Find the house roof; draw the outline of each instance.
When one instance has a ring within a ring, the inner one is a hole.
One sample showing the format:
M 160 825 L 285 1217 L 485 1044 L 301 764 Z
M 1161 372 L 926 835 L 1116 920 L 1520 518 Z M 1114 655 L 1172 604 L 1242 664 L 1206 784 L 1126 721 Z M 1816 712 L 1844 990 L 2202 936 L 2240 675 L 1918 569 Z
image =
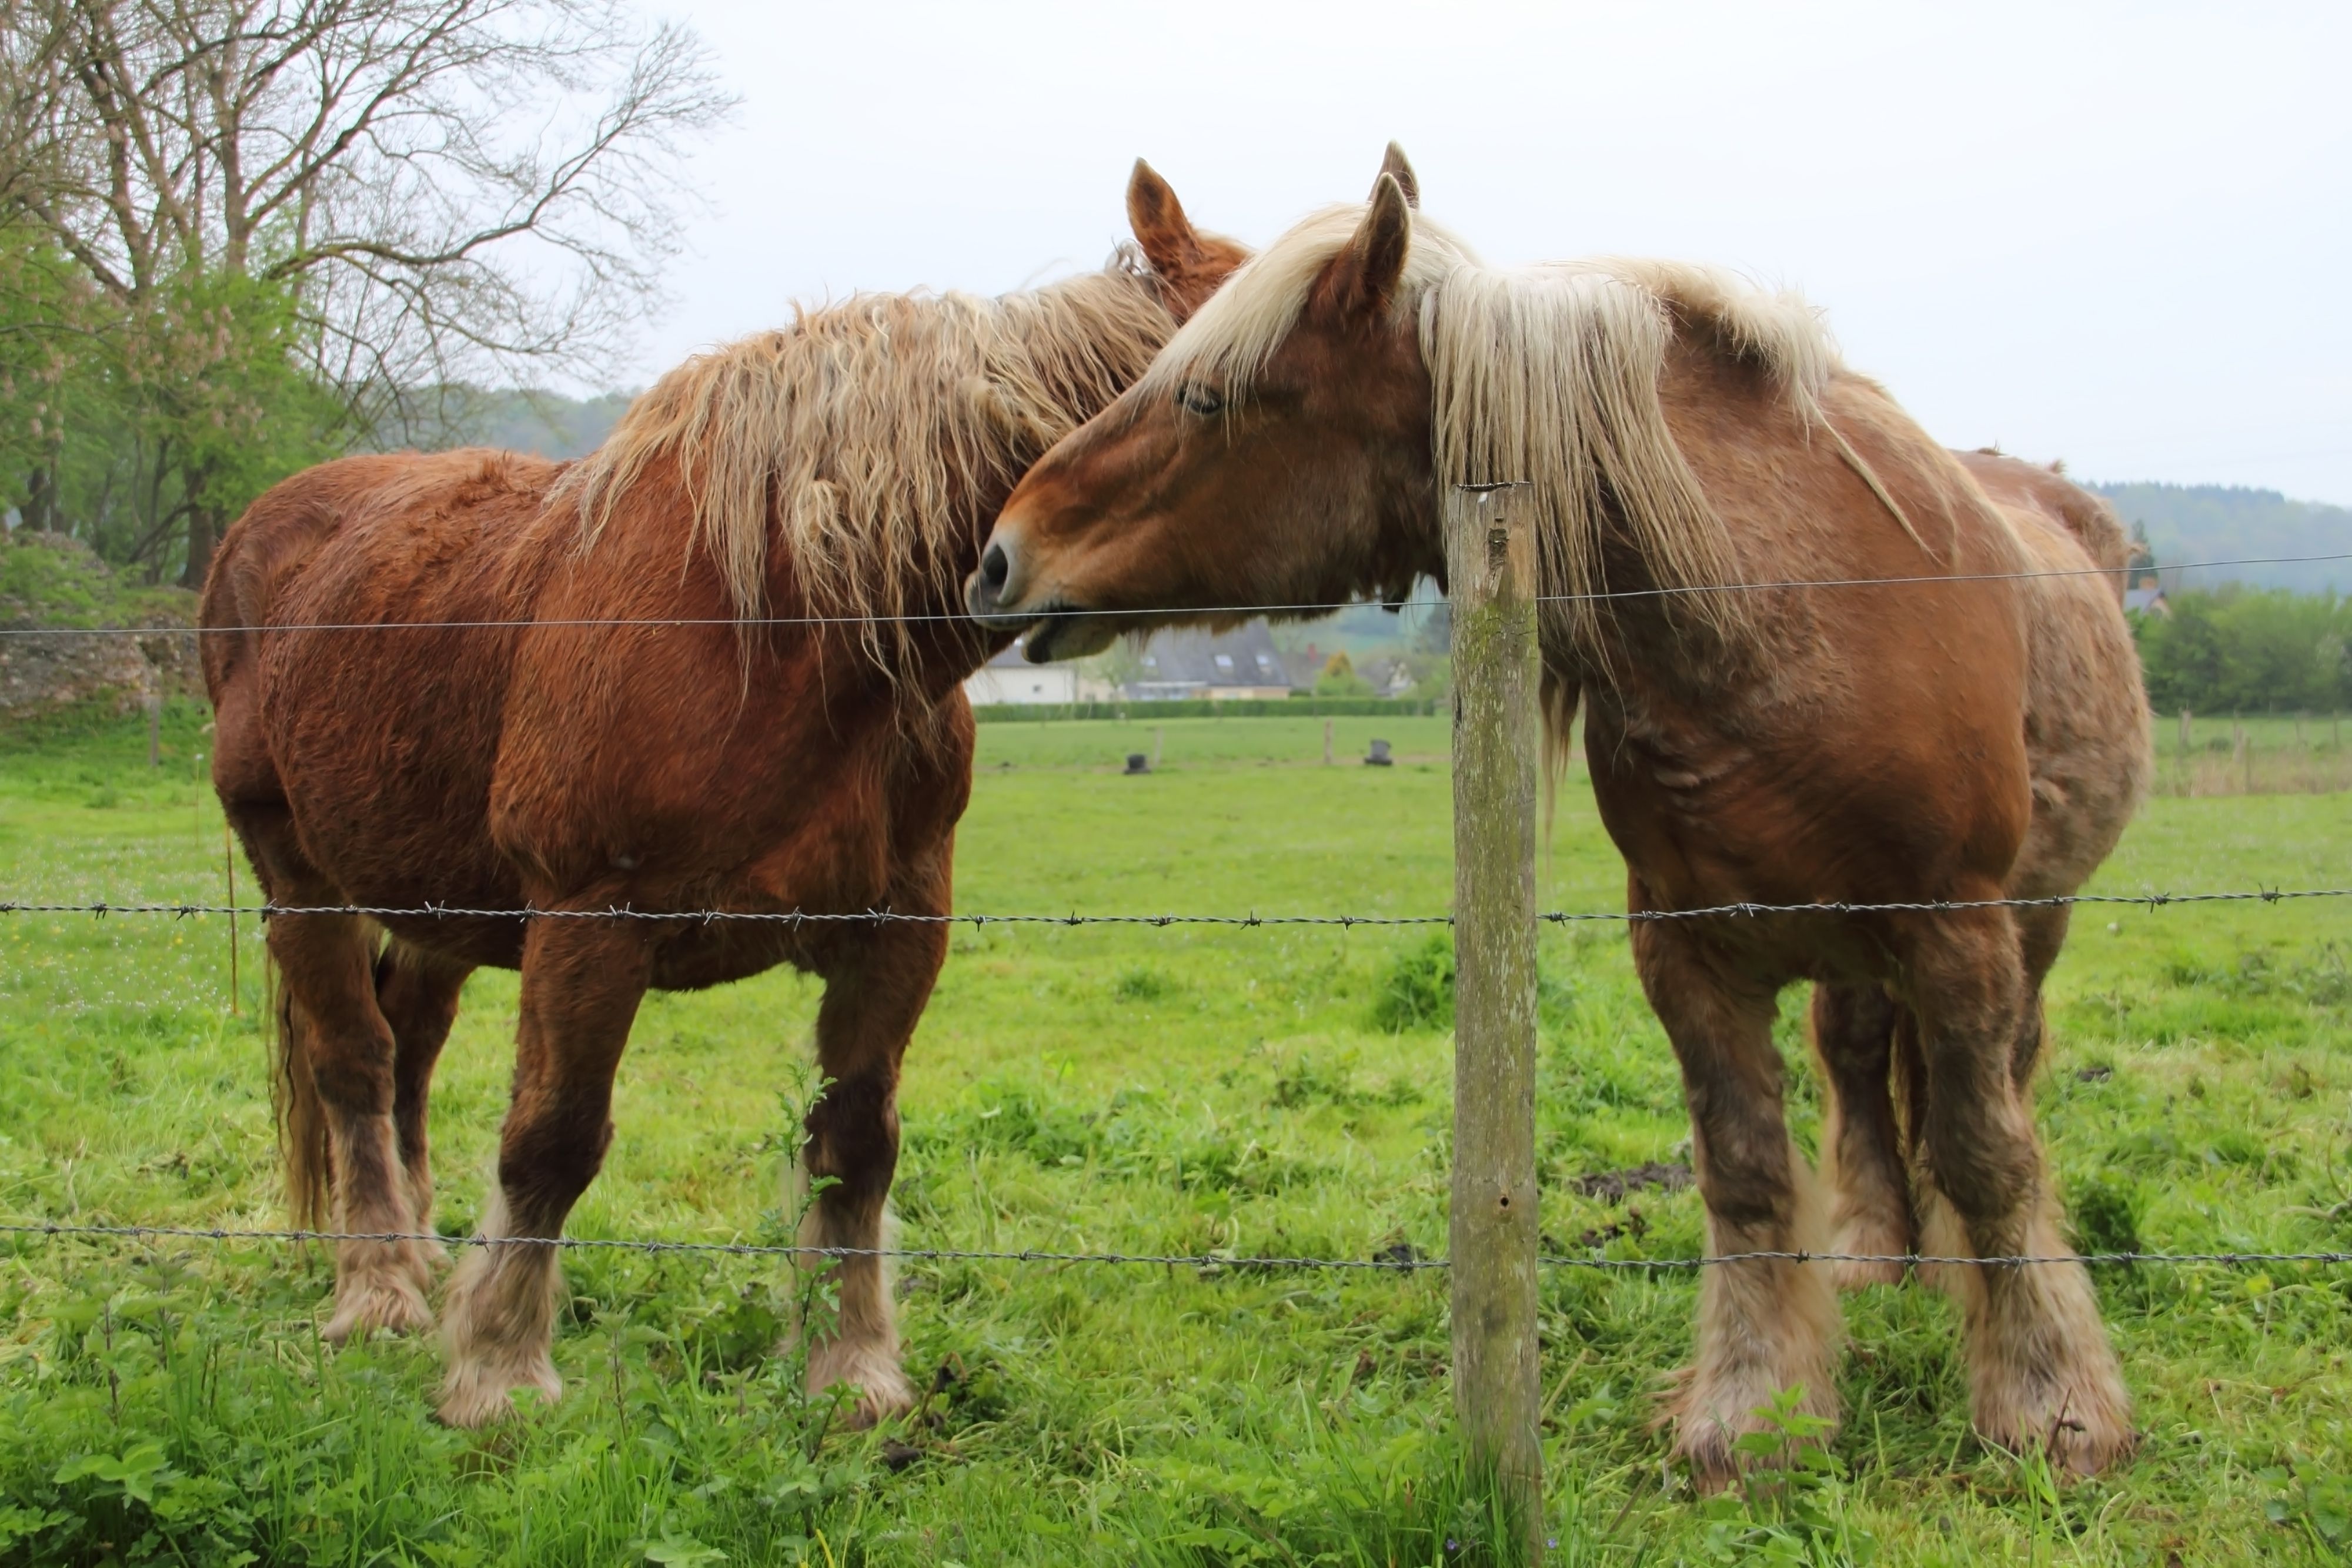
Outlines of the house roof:
M 1291 677 L 1264 621 L 1253 621 L 1241 627 L 1215 634 L 1199 628 L 1171 628 L 1156 632 L 1143 649 L 1135 680 L 1137 685 L 1291 685 Z
M 2128 611 L 2146 612 L 2164 611 L 2168 608 L 2161 587 L 2130 588 L 2125 594 L 2125 608 Z

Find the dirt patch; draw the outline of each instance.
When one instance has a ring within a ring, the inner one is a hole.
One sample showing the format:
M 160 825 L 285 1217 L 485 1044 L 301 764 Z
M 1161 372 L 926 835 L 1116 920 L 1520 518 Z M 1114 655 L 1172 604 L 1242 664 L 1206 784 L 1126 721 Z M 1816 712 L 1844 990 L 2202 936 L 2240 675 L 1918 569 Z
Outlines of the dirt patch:
M 1694 1176 L 1688 1166 L 1653 1162 L 1644 1165 L 1579 1176 L 1571 1179 L 1568 1186 L 1581 1197 L 1599 1199 L 1613 1205 L 1623 1201 L 1630 1194 L 1653 1189 L 1672 1193 L 1692 1186 Z

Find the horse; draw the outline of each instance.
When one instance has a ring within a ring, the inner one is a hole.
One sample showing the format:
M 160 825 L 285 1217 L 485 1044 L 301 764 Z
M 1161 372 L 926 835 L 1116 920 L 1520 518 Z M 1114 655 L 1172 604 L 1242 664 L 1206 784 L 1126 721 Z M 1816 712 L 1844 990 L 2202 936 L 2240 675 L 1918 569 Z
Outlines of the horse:
M 442 1421 L 474 1427 L 511 1412 L 516 1389 L 562 1394 L 550 1347 L 558 1274 L 554 1239 L 609 1145 L 611 1086 L 643 993 L 720 985 L 788 962 L 824 979 L 814 1051 L 824 1086 L 807 1114 L 800 1177 L 814 1188 L 799 1237 L 810 1248 L 878 1249 L 899 1140 L 895 1098 L 902 1055 L 943 963 L 947 934 L 939 923 L 761 923 L 601 916 L 605 910 L 947 914 L 953 831 L 969 796 L 974 727 L 960 683 L 1004 643 L 964 622 L 958 600 L 990 518 L 1028 461 L 1117 395 L 1244 253 L 1192 225 L 1167 183 L 1139 161 L 1127 196 L 1133 237 L 1101 271 L 993 299 L 957 294 L 859 295 L 688 361 L 635 401 L 596 453 L 571 465 L 489 450 L 353 456 L 310 469 L 267 491 L 226 535 L 203 594 L 204 669 L 218 727 L 212 781 L 272 906 L 267 938 L 279 985 L 277 1072 L 288 1192 L 298 1223 L 339 1230 L 329 1341 L 431 1326 L 427 1091 L 467 975 L 483 965 L 520 970 L 517 1064 L 490 1204 L 445 1297 Z M 853 1385 L 862 1423 L 909 1407 L 887 1279 L 875 1256 L 837 1256 L 835 1321 L 809 1331 L 811 1390 Z
M 1234 606 L 1327 604 L 1444 573 L 1442 514 L 1455 486 L 1500 485 L 1536 532 L 1544 717 L 1557 758 L 1580 705 L 1599 816 L 1627 862 L 1633 958 L 1681 1067 L 1710 1256 L 1769 1253 L 1702 1269 L 1693 1358 L 1660 1414 L 1702 1485 L 1729 1484 L 1770 1397 L 1796 1387 L 1803 1411 L 1834 1420 L 1840 1307 L 1829 1249 L 1905 1253 L 1915 1232 L 1938 1254 L 1991 1260 L 1937 1271 L 1962 1306 L 1975 1428 L 1997 1446 L 2043 1448 L 2063 1472 L 2095 1473 L 2133 1447 L 2130 1402 L 2086 1272 L 2065 1245 L 2027 1092 L 2043 1040 L 2041 987 L 2066 933 L 2065 905 L 2012 906 L 2076 890 L 2113 848 L 2146 789 L 2152 749 L 2136 652 L 2102 559 L 2012 472 L 1994 475 L 1999 497 L 1843 359 L 1811 306 L 1699 266 L 1620 258 L 1496 270 L 1418 207 L 1394 148 L 1369 201 L 1318 211 L 1240 268 L 1118 400 L 1039 459 L 1007 499 L 966 592 L 973 617 L 999 636 L 1025 628 L 1027 658 L 1073 657 L 1152 624 L 1236 619 Z M 1814 1030 L 1842 1108 L 1822 1135 L 1834 1216 L 1788 1134 L 1772 1028 L 1780 990 L 1815 983 Z M 1958 908 L 1640 920 L 1712 906 L 1937 902 Z

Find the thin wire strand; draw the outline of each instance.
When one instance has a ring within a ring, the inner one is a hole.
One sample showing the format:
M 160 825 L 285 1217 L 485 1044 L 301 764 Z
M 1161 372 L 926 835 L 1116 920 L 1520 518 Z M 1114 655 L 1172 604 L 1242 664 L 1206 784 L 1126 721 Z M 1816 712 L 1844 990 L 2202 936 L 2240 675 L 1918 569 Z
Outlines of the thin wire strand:
M 926 914 L 877 909 L 854 912 L 714 910 L 659 911 L 623 905 L 596 908 L 478 908 L 433 904 L 415 905 L 230 904 L 91 901 L 80 903 L 0 900 L 0 915 L 172 915 L 358 916 L 380 919 L 608 919 L 693 923 L 745 922 L 792 925 L 909 924 L 948 925 L 1144 926 L 1372 926 L 1452 925 L 1452 914 L 1398 915 L 1360 915 L 1013 914 Z M 1744 902 L 1683 910 L 1551 911 L 1536 915 L 1543 924 L 1638 923 L 1787 915 L 1853 915 L 2116 905 L 2157 909 L 2179 904 L 2249 902 L 2268 904 L 2352 896 L 2352 886 L 2126 894 L 2077 894 L 2028 898 L 1815 903 L 1786 904 Z
M 1409 1253 L 1360 1260 L 1298 1256 L 1253 1256 L 1217 1252 L 1181 1254 L 973 1249 L 866 1248 L 612 1238 L 493 1238 L 401 1231 L 369 1232 L 37 1222 L 0 1222 L 0 1234 L 55 1239 L 74 1237 L 295 1244 L 423 1242 L 468 1247 L 548 1247 L 569 1250 L 608 1250 L 794 1259 L 870 1258 L 915 1261 L 980 1261 L 1040 1264 L 1135 1265 L 1220 1270 L 1430 1270 L 1450 1269 L 1450 1260 Z M 1758 1250 L 1694 1258 L 1617 1259 L 1591 1255 L 1540 1254 L 1542 1266 L 1621 1271 L 1672 1271 L 1749 1262 L 1896 1264 L 1907 1267 L 1969 1266 L 1973 1267 L 2168 1265 L 2352 1264 L 2352 1251 L 2286 1252 L 2226 1251 L 2189 1253 L 2105 1252 L 1982 1257 Z
M 638 628 L 845 626 L 970 622 L 961 611 L 881 616 L 790 616 L 515 619 L 436 622 L 317 622 L 244 624 L 218 626 L 0 628 L 0 637 L 220 635 L 317 632 Z M 1695 594 L 2034 580 L 2063 577 L 2121 575 L 2133 568 L 2090 567 L 2020 571 L 1687 585 L 1538 596 L 1537 603 L 1602 602 Z M 1107 617 L 1318 614 L 1356 608 L 1403 609 L 1417 601 L 1358 601 L 1192 607 L 1086 610 L 1038 614 L 1039 622 L 1066 616 Z M 2253 565 L 2320 563 L 2352 559 L 2349 551 L 2314 555 L 2242 558 L 2137 569 L 2175 572 Z

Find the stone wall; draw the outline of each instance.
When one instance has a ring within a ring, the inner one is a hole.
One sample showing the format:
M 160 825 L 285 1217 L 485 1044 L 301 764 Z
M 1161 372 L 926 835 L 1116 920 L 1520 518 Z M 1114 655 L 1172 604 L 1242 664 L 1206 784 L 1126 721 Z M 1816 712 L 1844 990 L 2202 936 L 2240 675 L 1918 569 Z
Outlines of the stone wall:
M 109 569 L 81 542 L 64 536 L 19 530 L 0 548 L 53 551 L 37 570 L 10 574 L 21 591 L 0 596 L 0 722 L 27 717 L 96 699 L 126 710 L 142 706 L 149 695 L 202 695 L 203 682 L 192 630 L 196 596 L 180 591 L 121 592 Z M 152 628 L 143 635 L 96 634 L 71 629 L 118 626 Z

